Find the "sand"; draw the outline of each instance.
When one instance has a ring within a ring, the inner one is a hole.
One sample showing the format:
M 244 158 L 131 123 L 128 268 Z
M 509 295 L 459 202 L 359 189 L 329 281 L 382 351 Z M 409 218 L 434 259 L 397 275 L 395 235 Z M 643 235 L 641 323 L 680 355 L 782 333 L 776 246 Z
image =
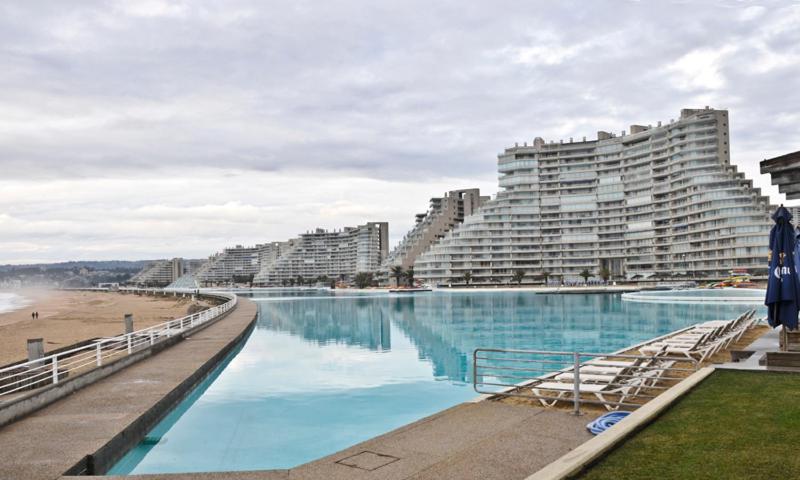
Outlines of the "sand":
M 124 332 L 124 313 L 134 314 L 134 330 L 140 329 L 186 315 L 192 300 L 182 298 L 141 296 L 108 292 L 60 291 L 54 290 L 16 290 L 12 293 L 26 297 L 32 304 L 17 311 L 0 314 L 0 366 L 27 358 L 26 340 L 30 338 L 44 338 L 45 352 L 92 338 L 117 335 Z M 39 319 L 31 320 L 31 311 L 39 311 Z

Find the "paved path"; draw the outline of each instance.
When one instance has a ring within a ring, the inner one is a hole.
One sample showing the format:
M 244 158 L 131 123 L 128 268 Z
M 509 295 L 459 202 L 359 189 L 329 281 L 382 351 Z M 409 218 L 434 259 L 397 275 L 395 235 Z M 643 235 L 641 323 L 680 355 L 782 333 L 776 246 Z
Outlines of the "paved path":
M 506 480 L 523 479 L 591 438 L 584 425 L 594 416 L 575 417 L 564 411 L 486 401 L 477 403 L 464 403 L 327 457 L 289 470 L 254 472 L 242 472 L 114 477 L 123 480 L 271 480 L 275 479 L 332 480 L 346 479 L 367 480 L 501 479 Z
M 161 352 L 82 389 L 65 398 L 14 423 L 0 429 L 0 480 L 47 480 L 56 479 L 86 456 L 97 451 L 168 394 L 244 332 L 254 321 L 257 311 L 256 303 L 240 297 L 238 305 L 228 316 L 179 343 Z

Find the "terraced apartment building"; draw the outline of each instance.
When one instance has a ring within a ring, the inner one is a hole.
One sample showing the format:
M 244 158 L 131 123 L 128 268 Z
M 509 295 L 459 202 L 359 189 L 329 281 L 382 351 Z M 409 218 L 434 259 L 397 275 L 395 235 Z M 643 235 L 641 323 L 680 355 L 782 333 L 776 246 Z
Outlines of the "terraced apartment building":
M 192 273 L 199 269 L 204 265 L 205 261 L 196 259 L 173 258 L 153 261 L 147 265 L 127 282 L 129 284 L 144 287 L 164 287 L 171 284 L 181 277 Z
M 444 237 L 446 233 L 462 222 L 464 218 L 475 213 L 482 204 L 489 200 L 489 196 L 481 196 L 478 188 L 448 191 L 441 197 L 430 198 L 430 207 L 426 212 L 417 214 L 414 227 L 408 232 L 394 249 L 389 253 L 381 267 L 382 277 L 392 280 L 389 274 L 391 267 L 400 266 L 405 270 L 413 266 L 417 258 L 434 244 Z
M 202 286 L 227 285 L 237 281 L 241 282 L 246 278 L 257 275 L 261 269 L 262 261 L 267 261 L 271 258 L 275 258 L 280 252 L 276 242 L 250 246 L 238 245 L 230 248 L 226 248 L 221 252 L 210 257 L 208 261 L 195 275 L 198 283 Z
M 303 234 L 287 243 L 287 248 L 272 263 L 261 270 L 254 280 L 255 284 L 261 286 L 280 286 L 289 281 L 295 281 L 299 276 L 307 280 L 325 277 L 350 281 L 359 272 L 376 272 L 388 253 L 388 222 L 370 222 L 363 225 L 330 231 L 319 228 Z
M 728 111 L 707 108 L 682 110 L 679 120 L 653 126 L 634 125 L 619 136 L 600 130 L 596 140 L 547 142 L 537 137 L 531 145 L 515 145 L 497 156 L 500 193 L 415 261 L 416 277 L 437 284 L 456 283 L 469 271 L 475 283 L 508 284 L 516 270 L 524 270 L 529 280 L 546 272 L 556 280 L 578 279 L 585 269 L 595 276 L 607 270 L 614 279 L 709 279 L 727 276 L 731 269 L 747 269 L 755 275 L 765 275 L 771 205 L 766 197 L 730 163 L 729 124 Z

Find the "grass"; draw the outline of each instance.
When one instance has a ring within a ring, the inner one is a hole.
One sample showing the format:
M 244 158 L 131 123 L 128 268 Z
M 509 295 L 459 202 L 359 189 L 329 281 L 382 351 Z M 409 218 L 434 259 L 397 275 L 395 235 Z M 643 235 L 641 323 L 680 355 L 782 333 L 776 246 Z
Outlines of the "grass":
M 635 435 L 580 477 L 584 480 L 595 479 L 747 479 L 796 478 L 800 469 L 800 456 L 796 453 L 800 440 L 800 374 L 718 370 L 656 421 Z

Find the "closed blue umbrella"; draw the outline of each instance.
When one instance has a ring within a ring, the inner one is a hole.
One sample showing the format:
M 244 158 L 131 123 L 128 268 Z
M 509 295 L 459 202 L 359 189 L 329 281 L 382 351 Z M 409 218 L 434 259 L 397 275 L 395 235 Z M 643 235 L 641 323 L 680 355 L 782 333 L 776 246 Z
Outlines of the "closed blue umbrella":
M 768 322 L 773 328 L 783 324 L 787 329 L 793 330 L 797 328 L 800 296 L 800 284 L 795 266 L 795 249 L 796 245 L 794 228 L 791 223 L 792 216 L 786 208 L 780 206 L 771 217 L 776 222 L 770 233 L 769 239 L 770 257 L 769 266 L 770 266 L 765 304 L 768 308 Z

